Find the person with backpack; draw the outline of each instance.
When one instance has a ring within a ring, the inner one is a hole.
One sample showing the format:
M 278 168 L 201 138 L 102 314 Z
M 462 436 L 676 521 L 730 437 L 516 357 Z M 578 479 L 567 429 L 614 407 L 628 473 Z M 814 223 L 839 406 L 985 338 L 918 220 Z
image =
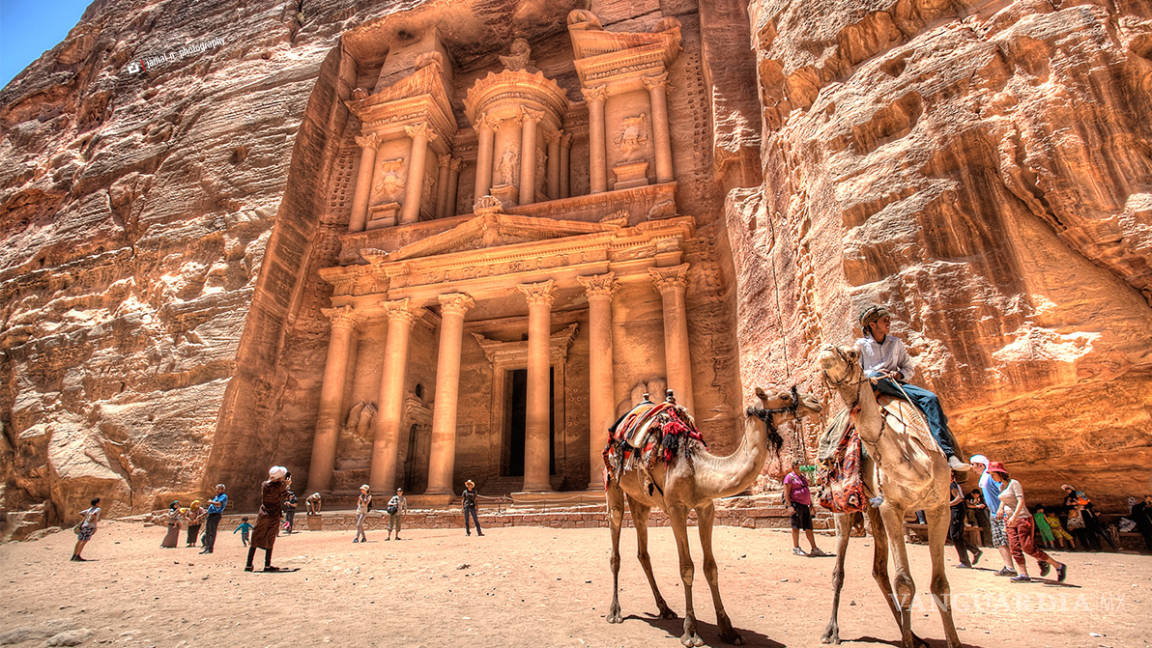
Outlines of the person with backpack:
M 396 488 L 396 494 L 391 497 L 386 507 L 385 511 L 388 516 L 386 541 L 391 540 L 393 529 L 395 526 L 396 540 L 400 540 L 400 534 L 402 521 L 402 517 L 407 513 L 407 503 L 402 488 Z
M 77 539 L 71 559 L 71 561 L 87 561 L 81 555 L 83 548 L 92 537 L 96 531 L 101 511 L 99 506 L 100 498 L 98 497 L 90 500 L 90 507 L 80 512 L 83 517 L 79 523 L 74 527 Z

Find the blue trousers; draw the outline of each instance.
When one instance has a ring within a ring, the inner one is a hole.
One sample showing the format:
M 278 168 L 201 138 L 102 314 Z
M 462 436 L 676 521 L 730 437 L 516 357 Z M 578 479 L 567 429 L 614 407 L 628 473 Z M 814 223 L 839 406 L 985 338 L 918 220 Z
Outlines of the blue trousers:
M 933 437 L 945 454 L 950 457 L 956 454 L 956 445 L 954 437 L 948 427 L 947 418 L 943 411 L 935 394 L 927 390 L 904 382 L 901 386 L 909 398 L 905 398 L 904 394 L 900 390 L 890 379 L 885 379 L 878 382 L 874 388 L 877 392 L 905 400 L 909 400 L 924 414 Z

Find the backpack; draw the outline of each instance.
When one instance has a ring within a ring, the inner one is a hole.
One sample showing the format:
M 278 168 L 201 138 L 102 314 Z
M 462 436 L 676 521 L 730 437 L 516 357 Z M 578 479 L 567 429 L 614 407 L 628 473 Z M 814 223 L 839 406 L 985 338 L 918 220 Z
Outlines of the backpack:
M 398 511 L 398 507 L 394 504 L 390 504 L 385 508 L 386 512 L 390 515 L 395 515 Z

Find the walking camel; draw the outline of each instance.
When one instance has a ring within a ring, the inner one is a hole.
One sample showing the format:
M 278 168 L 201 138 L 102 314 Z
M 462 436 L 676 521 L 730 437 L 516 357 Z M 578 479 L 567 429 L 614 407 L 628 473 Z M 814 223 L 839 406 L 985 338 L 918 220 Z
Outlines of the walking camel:
M 687 517 L 690 509 L 696 511 L 702 551 L 704 573 L 711 591 L 722 639 L 728 643 L 742 644 L 742 639 L 734 629 L 721 601 L 712 543 L 714 499 L 740 493 L 752 485 L 765 463 L 771 443 L 777 452 L 782 440 L 775 430 L 778 424 L 820 413 L 820 403 L 811 396 L 801 395 L 794 389 L 770 397 L 757 387 L 756 392 L 762 403 L 762 408 L 749 407 L 740 446 L 731 454 L 723 457 L 712 455 L 700 447 L 685 453 L 686 443 L 669 463 L 657 461 L 649 467 L 626 467 L 617 480 L 610 472 L 605 484 L 612 542 L 610 564 L 613 576 L 613 597 L 606 621 L 620 624 L 623 620 L 618 597 L 620 557 L 619 544 L 624 508 L 627 501 L 637 536 L 637 556 L 652 590 L 661 618 L 672 619 L 676 617 L 662 596 L 655 581 L 647 548 L 647 526 L 651 507 L 660 507 L 668 516 L 677 544 L 680 572 L 685 594 L 684 632 L 680 639 L 683 646 L 702 646 L 704 641 L 698 635 L 692 592 L 694 565 L 690 556 L 687 532 Z
M 961 648 L 954 624 L 950 604 L 950 590 L 944 568 L 944 546 L 949 520 L 950 469 L 945 456 L 915 414 L 905 427 L 894 418 L 890 423 L 883 414 L 861 365 L 858 351 L 853 347 L 837 347 L 827 344 L 817 356 L 826 382 L 837 391 L 848 407 L 867 455 L 860 464 L 867 493 L 873 497 L 882 496 L 881 504 L 867 508 L 875 543 L 873 575 L 901 629 L 903 648 L 927 648 L 927 643 L 912 633 L 910 606 L 916 590 L 910 572 L 903 532 L 905 511 L 924 510 L 926 517 L 932 568 L 931 592 L 942 617 L 948 648 Z M 837 615 L 844 574 L 844 562 L 849 536 L 851 514 L 836 515 L 838 543 L 836 567 L 833 574 L 834 588 L 832 614 L 822 639 L 823 643 L 840 643 Z M 895 596 L 888 576 L 887 561 L 889 542 L 894 550 L 895 574 Z M 913 407 L 898 401 L 909 415 Z

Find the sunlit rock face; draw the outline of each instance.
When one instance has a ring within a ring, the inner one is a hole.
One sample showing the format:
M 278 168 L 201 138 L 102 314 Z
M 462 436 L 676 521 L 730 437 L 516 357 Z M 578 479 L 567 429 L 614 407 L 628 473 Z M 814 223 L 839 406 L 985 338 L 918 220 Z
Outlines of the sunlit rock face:
M 362 261 L 340 257 L 356 163 L 354 92 L 393 87 L 424 60 L 386 57 L 437 32 L 453 76 L 452 110 L 462 133 L 472 132 L 463 100 L 472 83 L 502 66 L 516 37 L 530 42 L 534 65 L 581 104 L 568 23 L 569 10 L 588 8 L 606 32 L 656 33 L 679 21 L 682 49 L 671 68 L 668 102 L 676 177 L 674 213 L 696 220 L 685 250 L 697 412 L 718 452 L 735 447 L 738 412 L 756 385 L 822 388 L 813 360 L 820 345 L 856 337 L 855 315 L 869 301 L 888 303 L 919 367 L 916 380 L 940 393 L 964 449 L 1002 460 L 1043 500 L 1067 480 L 1112 503 L 1131 491 L 1147 491 L 1152 417 L 1152 186 L 1148 109 L 1152 93 L 1152 12 L 1144 2 L 945 2 L 918 0 L 635 1 L 491 0 L 358 3 L 94 3 L 71 34 L 0 92 L 0 505 L 25 510 L 49 501 L 28 520 L 70 519 L 98 495 L 110 515 L 147 510 L 224 480 L 244 508 L 269 463 L 286 463 L 303 478 L 308 465 L 331 329 L 319 309 L 331 306 L 332 286 L 317 278 L 319 268 Z M 367 452 L 372 442 L 368 409 L 383 360 L 367 350 L 351 372 L 338 451 Z M 664 363 L 662 340 L 645 332 L 616 375 L 621 402 L 666 383 L 621 378 Z M 435 322 L 414 330 L 411 379 L 433 392 L 437 341 Z M 587 373 L 578 368 L 568 384 L 572 453 L 587 453 Z M 483 351 L 468 338 L 462 378 L 478 415 L 487 415 L 475 390 L 491 381 Z M 649 289 L 619 309 L 638 327 L 661 321 L 659 296 Z M 572 142 L 571 193 L 589 193 L 588 143 Z M 463 430 L 460 466 L 483 471 L 483 434 Z M 361 328 L 360 346 L 384 348 L 383 324 Z M 456 212 L 466 214 L 475 198 L 465 164 Z M 573 357 L 590 354 L 586 327 L 577 326 Z M 553 320 L 556 329 L 585 322 L 576 308 Z M 431 417 L 431 395 L 409 408 Z M 784 430 L 794 453 L 806 434 Z
M 1147 467 L 1152 456 L 1152 213 L 1149 102 L 1152 97 L 1152 13 L 1144 2 L 859 2 L 753 1 L 750 11 L 764 129 L 762 189 L 732 194 L 726 211 L 737 271 L 742 374 L 745 383 L 785 374 L 817 383 L 811 360 L 821 342 L 845 342 L 859 333 L 854 319 L 868 302 L 886 303 L 896 311 L 895 333 L 908 341 L 918 367 L 917 380 L 940 393 L 964 449 L 1004 461 L 1035 490 L 1034 500 L 1054 497 L 1061 482 L 1070 481 L 1111 502 L 1149 487 Z

